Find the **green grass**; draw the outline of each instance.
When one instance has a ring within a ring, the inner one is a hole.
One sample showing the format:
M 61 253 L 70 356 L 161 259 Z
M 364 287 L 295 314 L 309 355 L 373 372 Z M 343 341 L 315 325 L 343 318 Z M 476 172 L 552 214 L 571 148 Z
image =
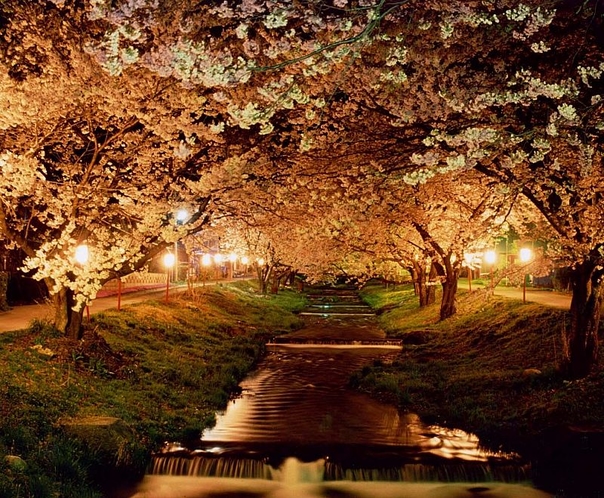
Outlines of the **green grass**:
M 568 425 L 599 426 L 604 422 L 604 405 L 600 402 L 604 389 L 604 374 L 600 365 L 589 378 L 573 382 L 564 381 L 558 370 L 562 361 L 561 336 L 568 323 L 567 311 L 476 292 L 459 291 L 458 314 L 442 322 L 438 321 L 439 303 L 420 309 L 412 287 L 399 287 L 395 292 L 374 284 L 363 288 L 362 297 L 379 312 L 379 320 L 389 336 L 401 338 L 405 344 L 397 360 L 389 364 L 372 365 L 355 374 L 351 380 L 352 385 L 373 395 L 395 403 L 405 410 L 415 412 L 426 421 L 464 429 L 479 435 L 481 440 L 497 447 L 518 446 L 523 439 L 527 441 L 550 428 Z M 539 369 L 540 375 L 527 375 L 526 369 Z
M 297 329 L 302 324 L 294 312 L 304 307 L 305 296 L 288 290 L 269 296 L 261 296 L 252 282 L 242 281 L 232 285 L 197 288 L 193 296 L 174 296 L 169 302 L 149 301 L 126 307 L 121 311 L 108 311 L 92 315 L 82 341 L 72 343 L 61 337 L 47 324 L 37 321 L 27 330 L 0 335 L 0 444 L 0 497 L 84 497 L 102 496 L 94 477 L 113 455 L 108 455 L 105 449 L 85 447 L 63 429 L 64 421 L 89 416 L 108 416 L 123 419 L 133 431 L 129 449 L 129 471 L 143 472 L 152 450 L 158 449 L 165 441 L 183 441 L 198 438 L 204 429 L 214 424 L 216 412 L 224 407 L 242 379 L 253 367 L 264 351 L 264 344 L 274 335 Z M 8 465 L 7 455 L 20 457 L 26 465 Z

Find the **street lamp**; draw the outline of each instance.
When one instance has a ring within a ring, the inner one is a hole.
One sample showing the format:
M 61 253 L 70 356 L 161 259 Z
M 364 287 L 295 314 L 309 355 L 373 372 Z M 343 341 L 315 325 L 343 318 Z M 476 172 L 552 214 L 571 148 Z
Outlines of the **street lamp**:
M 171 268 L 174 266 L 176 258 L 172 253 L 169 252 L 164 255 L 163 261 L 166 268 L 166 286 L 165 301 L 168 302 L 169 298 L 169 292 L 170 278 Z
M 232 279 L 234 276 L 234 269 L 235 263 L 237 259 L 237 254 L 235 253 L 231 253 L 228 258 L 229 262 L 229 273 L 230 273 L 229 277 Z
M 528 263 L 532 258 L 532 252 L 530 248 L 521 248 L 519 254 L 520 260 L 524 263 Z M 526 303 L 526 286 L 527 274 L 523 272 L 523 303 Z
M 223 277 L 222 268 L 222 264 L 224 260 L 224 256 L 222 254 L 218 253 L 214 255 L 214 261 L 217 266 L 216 270 L 215 271 L 215 276 L 216 280 Z M 218 273 L 218 269 L 220 269 L 220 273 Z
M 81 265 L 85 265 L 88 262 L 89 258 L 89 250 L 87 245 L 86 244 L 82 244 L 82 245 L 77 246 L 75 250 L 75 259 L 77 263 Z
M 241 258 L 241 262 L 243 266 L 243 270 L 245 275 L 249 274 L 248 273 L 249 258 L 246 256 L 242 256 Z
M 179 281 L 179 267 L 178 252 L 179 254 L 178 247 L 179 242 L 178 240 L 174 242 L 174 256 L 175 258 L 173 266 L 174 266 L 174 281 Z M 177 226 L 183 225 L 189 217 L 189 213 L 186 209 L 182 208 L 177 211 L 175 217 Z
M 495 251 L 493 250 L 489 250 L 485 252 L 484 257 L 486 263 L 490 265 L 490 284 L 491 290 L 494 290 L 493 272 L 493 268 L 495 261 L 496 263 L 497 256 Z
M 210 254 L 206 253 L 202 255 L 202 264 L 204 268 L 203 275 L 203 284 L 205 287 L 206 280 L 208 276 L 208 272 L 207 268 L 212 264 L 212 257 Z

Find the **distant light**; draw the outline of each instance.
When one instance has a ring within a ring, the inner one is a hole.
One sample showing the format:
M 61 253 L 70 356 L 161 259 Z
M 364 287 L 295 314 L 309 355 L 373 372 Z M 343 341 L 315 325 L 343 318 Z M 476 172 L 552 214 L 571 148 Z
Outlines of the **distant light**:
M 242 256 L 241 261 L 241 262 L 243 265 L 247 265 L 249 262 L 249 258 L 246 256 Z
M 170 268 L 174 266 L 175 262 L 175 255 L 171 253 L 166 253 L 163 259 L 164 265 L 166 268 Z
M 486 263 L 490 264 L 494 264 L 497 258 L 496 252 L 492 250 L 489 250 L 484 253 L 484 258 Z
M 235 253 L 231 253 L 228 258 L 230 262 L 235 262 L 237 259 L 237 254 Z
M 263 266 L 265 264 L 265 260 L 263 258 L 259 258 L 257 261 L 258 265 Z
M 83 265 L 87 263 L 89 258 L 89 250 L 87 245 L 83 244 L 76 247 L 75 252 L 75 259 L 77 263 Z
M 222 255 L 218 253 L 214 255 L 214 259 L 215 263 L 220 264 L 223 260 L 224 259 Z
M 189 215 L 188 211 L 184 209 L 181 209 L 177 211 L 176 215 L 176 219 L 177 221 L 182 223 L 183 222 L 189 217 Z
M 530 248 L 521 248 L 519 253 L 520 259 L 523 262 L 528 262 L 532 257 L 532 252 Z
M 207 266 L 211 265 L 212 261 L 212 256 L 209 254 L 207 253 L 202 256 L 202 264 L 203 266 Z

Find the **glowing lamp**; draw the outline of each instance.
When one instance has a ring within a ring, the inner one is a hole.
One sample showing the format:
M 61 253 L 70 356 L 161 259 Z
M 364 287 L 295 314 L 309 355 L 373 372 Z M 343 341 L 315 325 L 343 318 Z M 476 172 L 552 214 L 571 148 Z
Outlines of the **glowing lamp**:
M 485 252 L 484 256 L 485 262 L 491 265 L 495 263 L 497 257 L 495 251 L 491 250 L 489 250 Z
M 75 259 L 78 264 L 83 265 L 87 263 L 89 258 L 89 250 L 87 245 L 83 244 L 76 247 L 75 252 Z
M 175 255 L 171 253 L 167 253 L 164 255 L 163 262 L 165 267 L 167 268 L 171 268 L 174 266 L 175 262 Z
M 520 260 L 523 262 L 527 262 L 531 260 L 532 256 L 532 252 L 530 248 L 521 248 L 519 254 Z

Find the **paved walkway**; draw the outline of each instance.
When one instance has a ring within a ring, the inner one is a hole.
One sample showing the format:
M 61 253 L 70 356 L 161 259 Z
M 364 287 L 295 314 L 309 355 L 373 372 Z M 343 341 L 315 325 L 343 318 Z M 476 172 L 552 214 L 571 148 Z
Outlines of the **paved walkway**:
M 571 293 L 553 291 L 549 289 L 536 288 L 526 287 L 526 302 L 532 302 L 563 309 L 570 309 Z M 493 294 L 508 298 L 523 300 L 523 289 L 520 287 L 514 287 L 497 286 Z M 457 286 L 461 289 L 468 289 L 467 281 L 461 279 Z M 473 283 L 472 288 L 473 291 L 485 289 L 483 285 L 476 286 Z
M 27 328 L 34 319 L 52 319 L 52 307 L 50 303 L 16 306 L 7 311 L 0 311 L 0 333 Z M 131 304 L 150 299 L 164 299 L 166 292 L 165 287 L 147 290 L 143 290 L 126 292 L 121 295 L 121 308 Z M 91 314 L 103 311 L 109 309 L 117 308 L 117 294 L 103 297 L 95 299 L 89 307 L 89 311 Z M 169 297 L 179 292 L 182 292 L 188 288 L 186 284 L 170 285 Z M 209 281 L 204 284 L 196 283 L 195 288 L 200 288 L 204 285 L 213 285 L 227 283 L 234 280 L 225 279 L 217 281 Z

